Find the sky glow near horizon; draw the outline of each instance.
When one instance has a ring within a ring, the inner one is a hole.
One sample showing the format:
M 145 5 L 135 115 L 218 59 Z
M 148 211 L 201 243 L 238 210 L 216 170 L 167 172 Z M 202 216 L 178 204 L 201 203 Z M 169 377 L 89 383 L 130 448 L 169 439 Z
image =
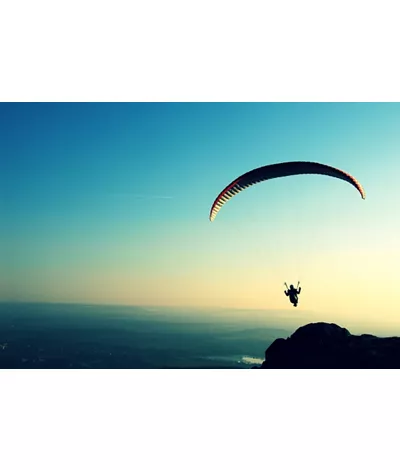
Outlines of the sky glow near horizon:
M 1 300 L 107 303 L 141 305 L 178 305 L 281 310 L 290 306 L 283 292 L 283 281 L 303 283 L 298 312 L 312 311 L 337 321 L 383 323 L 400 332 L 398 294 L 400 255 L 400 188 L 398 181 L 400 166 L 400 103 L 126 103 L 1 103 L 0 108 L 3 188 L 1 206 L 5 230 L 1 230 L 2 261 L 0 269 Z M 341 168 L 356 177 L 367 193 L 364 201 L 350 184 L 333 178 L 313 175 L 282 178 L 252 186 L 226 203 L 212 223 L 207 218 L 215 197 L 231 180 L 258 166 L 290 160 L 316 161 Z

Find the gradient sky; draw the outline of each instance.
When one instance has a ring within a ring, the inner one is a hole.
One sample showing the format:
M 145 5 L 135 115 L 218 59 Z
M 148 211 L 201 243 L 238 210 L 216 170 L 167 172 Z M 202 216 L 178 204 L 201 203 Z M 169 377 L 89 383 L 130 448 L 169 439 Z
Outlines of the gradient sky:
M 151 305 L 174 305 L 277 309 L 288 309 L 288 299 L 282 294 L 283 282 L 302 282 L 303 290 L 298 309 L 356 320 L 362 319 L 400 326 L 399 288 L 400 284 L 400 104 L 396 103 L 101 103 L 1 103 L 0 108 L 1 132 L 1 246 L 0 283 L 2 300 L 55 301 Z M 216 195 L 234 178 L 258 166 L 289 160 L 312 160 L 339 167 L 357 177 L 367 193 L 364 201 L 352 186 L 337 179 L 312 175 L 278 179 L 251 187 L 225 204 L 212 224 L 207 217 Z

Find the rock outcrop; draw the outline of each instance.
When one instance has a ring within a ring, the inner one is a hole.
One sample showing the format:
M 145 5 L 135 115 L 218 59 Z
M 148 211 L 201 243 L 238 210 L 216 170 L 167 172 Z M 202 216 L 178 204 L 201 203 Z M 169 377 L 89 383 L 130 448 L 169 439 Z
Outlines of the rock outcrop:
M 265 360 L 259 368 L 304 368 L 308 369 L 317 368 L 325 369 L 334 368 L 341 369 L 348 368 L 380 368 L 400 368 L 400 337 L 389 337 L 383 338 L 368 334 L 358 335 L 353 335 L 346 329 L 335 324 L 321 323 L 312 323 L 299 328 L 287 339 L 280 338 L 274 341 L 265 352 Z

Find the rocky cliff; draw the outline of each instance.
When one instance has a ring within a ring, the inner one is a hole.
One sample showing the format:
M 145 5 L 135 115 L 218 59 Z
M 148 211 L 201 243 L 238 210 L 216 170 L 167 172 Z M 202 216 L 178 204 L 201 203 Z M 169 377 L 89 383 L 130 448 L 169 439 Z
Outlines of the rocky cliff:
M 341 368 L 400 368 L 400 337 L 390 337 L 382 338 L 367 334 L 357 336 L 352 334 L 346 329 L 335 324 L 323 323 L 312 323 L 299 328 L 287 339 L 279 338 L 272 343 L 265 352 L 265 359 L 262 365 L 254 368 Z

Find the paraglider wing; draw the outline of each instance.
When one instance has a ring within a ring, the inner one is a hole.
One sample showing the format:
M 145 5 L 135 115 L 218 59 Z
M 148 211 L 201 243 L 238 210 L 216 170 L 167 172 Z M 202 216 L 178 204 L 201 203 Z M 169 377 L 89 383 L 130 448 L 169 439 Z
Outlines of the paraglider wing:
M 328 165 L 315 162 L 299 161 L 293 161 L 268 165 L 249 171 L 233 181 L 217 196 L 211 208 L 209 217 L 212 222 L 221 208 L 227 201 L 240 192 L 248 187 L 263 181 L 275 178 L 304 174 L 317 174 L 329 176 L 341 179 L 353 185 L 359 192 L 362 198 L 365 199 L 365 193 L 360 183 L 351 175 L 341 170 Z

